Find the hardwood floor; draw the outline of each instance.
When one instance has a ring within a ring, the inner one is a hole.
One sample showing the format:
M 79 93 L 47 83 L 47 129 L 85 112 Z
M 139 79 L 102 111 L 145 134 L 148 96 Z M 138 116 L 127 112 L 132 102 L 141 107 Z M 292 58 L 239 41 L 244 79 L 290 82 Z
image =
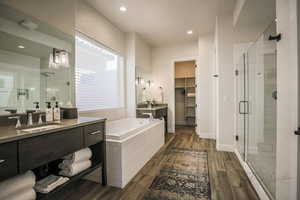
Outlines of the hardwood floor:
M 141 200 L 143 196 L 154 179 L 159 172 L 161 164 L 165 157 L 166 149 L 173 146 L 180 147 L 186 147 L 198 149 L 206 149 L 208 152 L 208 158 L 211 192 L 211 200 L 258 200 L 259 198 L 254 190 L 234 153 L 222 152 L 216 151 L 216 147 L 215 140 L 199 139 L 192 128 L 179 127 L 176 131 L 175 136 L 169 135 L 167 136 L 168 141 L 164 147 L 154 156 L 123 190 L 108 186 L 102 187 L 104 186 L 89 181 L 81 180 L 68 187 L 67 190 L 54 199 L 71 200 Z

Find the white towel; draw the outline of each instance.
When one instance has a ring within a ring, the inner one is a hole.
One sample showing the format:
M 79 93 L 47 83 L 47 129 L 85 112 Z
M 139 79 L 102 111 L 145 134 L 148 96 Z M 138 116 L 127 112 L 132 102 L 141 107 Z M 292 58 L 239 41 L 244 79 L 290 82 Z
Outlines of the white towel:
M 26 189 L 22 191 L 16 192 L 5 197 L 2 199 L 1 197 L 1 200 L 35 200 L 36 198 L 36 192 L 32 188 L 30 189 Z
M 65 177 L 58 176 L 52 175 L 50 175 L 45 178 L 37 182 L 34 188 L 35 188 L 36 191 L 42 193 L 48 193 L 55 189 L 57 187 L 69 181 L 69 178 Z
M 59 164 L 59 168 L 61 169 L 65 169 L 61 167 L 68 166 L 69 166 L 75 163 L 86 161 L 90 160 L 90 158 L 85 158 L 83 157 L 81 158 L 80 159 L 75 161 L 73 160 L 63 160 L 62 163 Z
M 28 190 L 33 188 L 35 184 L 36 180 L 36 178 L 33 172 L 31 171 L 26 172 L 26 173 L 13 177 L 2 182 L 0 182 L 0 198 L 1 200 L 6 198 L 6 196 L 14 195 L 19 193 L 21 191 L 28 189 Z
M 92 164 L 90 160 L 86 160 L 88 161 L 77 162 L 69 166 L 69 168 L 64 169 L 59 172 L 60 175 L 70 177 L 75 175 L 89 168 L 91 165 Z
M 92 156 L 92 151 L 88 148 L 84 148 L 86 149 L 82 149 L 71 154 L 64 157 L 62 158 L 67 162 L 71 164 L 75 162 L 77 162 L 85 160 L 89 160 Z
M 195 97 L 195 93 L 188 93 L 187 96 L 190 97 Z

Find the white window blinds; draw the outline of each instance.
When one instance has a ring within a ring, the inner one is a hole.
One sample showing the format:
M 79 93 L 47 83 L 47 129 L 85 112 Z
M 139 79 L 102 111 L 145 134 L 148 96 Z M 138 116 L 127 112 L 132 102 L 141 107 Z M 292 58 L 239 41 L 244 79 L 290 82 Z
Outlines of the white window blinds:
M 110 50 L 109 50 L 102 45 L 85 37 L 81 34 L 76 34 L 76 68 L 75 72 L 76 90 L 76 104 L 80 112 L 81 111 L 88 111 L 104 109 L 120 108 L 124 106 L 124 82 L 123 58 L 117 54 Z

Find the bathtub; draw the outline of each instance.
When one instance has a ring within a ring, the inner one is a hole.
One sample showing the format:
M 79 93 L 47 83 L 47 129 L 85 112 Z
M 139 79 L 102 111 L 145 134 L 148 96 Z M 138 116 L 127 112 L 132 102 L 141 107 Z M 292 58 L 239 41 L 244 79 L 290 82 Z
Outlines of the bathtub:
M 120 188 L 124 188 L 127 184 L 152 157 L 164 144 L 164 121 L 157 119 L 152 120 L 139 118 L 127 118 L 119 120 L 108 121 L 106 127 L 106 134 L 107 174 L 108 185 Z

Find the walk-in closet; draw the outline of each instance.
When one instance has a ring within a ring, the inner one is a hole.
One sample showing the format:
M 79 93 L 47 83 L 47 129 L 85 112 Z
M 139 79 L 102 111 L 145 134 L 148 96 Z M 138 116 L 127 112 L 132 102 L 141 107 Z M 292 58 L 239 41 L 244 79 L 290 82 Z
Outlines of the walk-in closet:
M 196 62 L 192 60 L 192 61 L 175 62 L 175 120 L 176 126 L 190 126 L 195 127 L 196 125 L 196 85 L 195 74 Z

